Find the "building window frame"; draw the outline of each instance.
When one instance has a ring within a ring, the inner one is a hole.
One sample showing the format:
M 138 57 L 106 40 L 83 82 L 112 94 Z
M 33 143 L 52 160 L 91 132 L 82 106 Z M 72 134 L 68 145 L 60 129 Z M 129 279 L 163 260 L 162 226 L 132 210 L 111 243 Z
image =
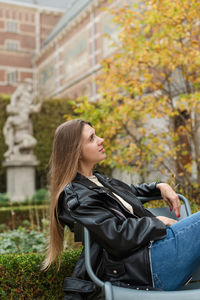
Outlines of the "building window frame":
M 6 25 L 6 31 L 9 32 L 14 33 L 18 33 L 18 22 L 11 20 L 7 20 Z
M 8 39 L 4 42 L 6 43 L 6 50 L 11 51 L 18 51 L 19 49 L 19 42 L 18 40 Z
M 18 81 L 18 71 L 16 70 L 10 70 L 12 71 L 8 71 L 7 74 L 7 81 L 8 85 L 12 85 L 17 83 Z

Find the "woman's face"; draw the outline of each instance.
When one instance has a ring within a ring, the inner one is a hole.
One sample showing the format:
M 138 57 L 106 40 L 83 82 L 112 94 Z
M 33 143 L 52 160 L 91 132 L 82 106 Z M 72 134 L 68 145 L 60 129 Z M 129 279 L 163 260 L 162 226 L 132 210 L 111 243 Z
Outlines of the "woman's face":
M 87 124 L 85 124 L 83 128 L 82 135 L 83 140 L 81 153 L 80 157 L 80 161 L 86 165 L 88 164 L 88 166 L 94 165 L 106 158 L 105 148 L 104 150 L 103 145 L 104 139 L 97 136 L 96 136 L 94 128 Z

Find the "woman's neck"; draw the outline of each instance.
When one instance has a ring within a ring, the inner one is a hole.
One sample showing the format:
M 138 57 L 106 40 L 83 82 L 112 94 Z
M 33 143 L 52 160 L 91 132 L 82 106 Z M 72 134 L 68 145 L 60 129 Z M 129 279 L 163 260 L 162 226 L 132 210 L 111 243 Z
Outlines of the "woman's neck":
M 86 177 L 90 177 L 93 176 L 93 167 L 91 168 L 80 166 L 78 170 L 79 173 Z
M 93 176 L 93 173 L 89 172 L 85 172 L 79 171 L 80 174 L 86 177 L 90 177 Z

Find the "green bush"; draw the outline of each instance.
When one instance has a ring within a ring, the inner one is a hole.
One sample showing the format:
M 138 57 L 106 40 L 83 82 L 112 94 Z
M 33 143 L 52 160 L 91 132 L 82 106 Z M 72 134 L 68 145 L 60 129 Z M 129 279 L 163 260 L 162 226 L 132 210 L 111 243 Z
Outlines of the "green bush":
M 5 300 L 11 299 L 15 300 L 20 299 L 20 300 L 25 299 L 33 300 L 37 299 L 56 300 L 63 299 L 62 285 L 64 277 L 71 276 L 74 267 L 80 254 L 80 249 L 74 251 L 70 250 L 63 253 L 61 267 L 58 273 L 56 270 L 56 265 L 51 266 L 49 270 L 44 272 L 39 269 L 44 258 L 44 255 L 38 253 L 28 254 L 10 254 L 0 255 L 0 299 Z
M 3 133 L 3 129 L 7 116 L 6 111 L 6 107 L 9 103 L 10 101 L 10 97 L 6 95 L 2 95 L 1 93 L 0 98 L 0 142 L 0 167 L 0 192 L 5 192 L 6 190 L 6 174 L 5 169 L 2 165 L 4 158 L 3 154 L 6 152 L 7 148 L 6 144 L 5 143 Z
M 35 252 L 33 253 L 43 252 L 45 248 L 46 242 L 46 238 L 45 233 L 41 232 L 38 232 L 34 230 L 30 230 L 30 231 L 22 227 L 18 227 L 20 228 L 14 230 L 10 230 L 6 232 L 0 233 L 0 254 L 13 253 L 24 253 Z
M 0 206 L 8 206 L 9 204 L 9 198 L 7 194 L 8 193 L 0 193 Z
M 37 141 L 37 144 L 34 150 L 36 156 L 40 163 L 36 168 L 36 185 L 37 189 L 42 188 L 46 188 L 47 184 L 47 180 L 48 166 L 51 153 L 52 149 L 52 143 L 55 131 L 58 125 L 62 124 L 66 120 L 64 116 L 67 113 L 71 113 L 72 109 L 68 99 L 48 99 L 43 101 L 41 112 L 32 116 L 34 135 Z
M 50 197 L 49 193 L 46 189 L 42 188 L 42 189 L 37 190 L 32 197 L 31 201 L 30 202 L 34 204 L 41 204 L 45 202 L 49 201 Z
M 11 202 L 7 193 L 0 193 L 0 207 L 7 207 L 11 206 L 12 207 L 17 207 L 27 205 L 35 204 L 40 205 L 38 204 L 43 204 L 50 201 L 50 195 L 48 190 L 43 188 L 37 190 L 36 191 L 32 197 L 33 198 L 29 199 L 28 196 L 25 201 L 17 202 Z

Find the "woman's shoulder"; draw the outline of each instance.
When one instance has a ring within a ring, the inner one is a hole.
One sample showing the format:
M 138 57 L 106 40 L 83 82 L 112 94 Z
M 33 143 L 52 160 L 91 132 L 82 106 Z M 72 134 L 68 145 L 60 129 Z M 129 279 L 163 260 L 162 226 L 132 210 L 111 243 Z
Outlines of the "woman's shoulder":
M 71 209 L 76 207 L 78 205 L 86 205 L 92 202 L 92 203 L 97 201 L 95 200 L 98 200 L 98 188 L 95 183 L 94 183 L 87 179 L 88 180 L 74 180 L 66 185 L 60 195 L 60 200 L 66 207 L 66 205 L 71 208 Z

